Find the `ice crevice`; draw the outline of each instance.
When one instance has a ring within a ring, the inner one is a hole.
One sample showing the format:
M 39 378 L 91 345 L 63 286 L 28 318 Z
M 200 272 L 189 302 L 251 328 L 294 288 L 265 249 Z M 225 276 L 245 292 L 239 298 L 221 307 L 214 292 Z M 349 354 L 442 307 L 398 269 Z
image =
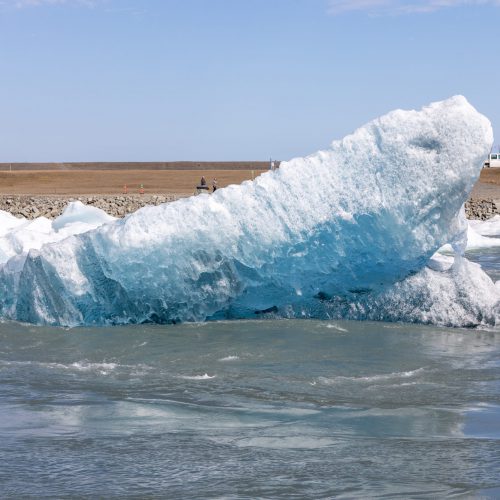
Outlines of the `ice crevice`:
M 397 110 L 375 120 L 315 154 L 281 163 L 279 169 L 215 192 L 154 207 L 146 207 L 118 221 L 75 202 L 54 222 L 41 218 L 31 224 L 0 213 L 3 224 L 0 233 L 0 316 L 6 319 L 65 326 L 153 322 L 203 321 L 207 319 L 273 316 L 409 321 L 460 326 L 498 323 L 500 292 L 480 267 L 461 257 L 443 257 L 435 253 L 447 243 L 459 254 L 466 248 L 467 236 L 478 245 L 488 246 L 492 239 L 466 223 L 462 207 L 478 177 L 493 140 L 491 124 L 460 95 L 413 112 Z

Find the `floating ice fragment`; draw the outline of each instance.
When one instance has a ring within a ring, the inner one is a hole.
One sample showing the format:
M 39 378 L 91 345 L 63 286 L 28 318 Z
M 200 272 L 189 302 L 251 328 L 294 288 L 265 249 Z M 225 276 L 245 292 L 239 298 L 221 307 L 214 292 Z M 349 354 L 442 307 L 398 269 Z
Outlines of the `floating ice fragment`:
M 235 355 L 230 355 L 219 359 L 218 361 L 223 362 L 231 361 L 235 361 L 240 359 L 239 356 Z
M 213 195 L 196 197 L 140 210 L 122 220 L 112 221 L 93 230 L 32 249 L 25 260 L 12 258 L 0 271 L 0 313 L 2 317 L 37 323 L 66 325 L 193 321 L 215 318 L 256 317 L 256 312 L 284 316 L 389 319 L 465 325 L 496 322 L 500 293 L 480 269 L 460 260 L 447 270 L 425 267 L 433 253 L 448 242 L 460 253 L 465 247 L 467 227 L 461 208 L 475 182 L 493 141 L 490 122 L 473 108 L 464 97 L 458 96 L 415 111 L 398 110 L 373 121 L 321 152 L 282 163 L 278 170 L 265 173 L 252 182 L 217 190 Z M 61 231 L 76 222 L 68 212 L 56 225 Z M 86 212 L 86 222 L 94 215 Z
M 489 236 L 491 237 L 496 236 L 500 236 L 500 215 L 496 215 L 488 220 L 483 221 L 477 220 L 473 220 L 469 221 L 469 226 L 477 233 L 483 236 Z
M 179 377 L 186 380 L 207 380 L 212 379 L 216 377 L 216 375 L 211 376 L 206 373 L 204 375 L 184 376 Z
M 102 224 L 116 220 L 116 218 L 109 215 L 104 211 L 96 207 L 85 205 L 79 201 L 75 201 L 68 204 L 63 213 L 52 222 L 52 228 L 57 231 L 74 224 L 83 224 L 87 226 L 87 229 L 98 227 Z
M 87 206 L 80 202 L 70 202 L 62 214 L 52 222 L 44 216 L 31 220 L 24 218 L 17 218 L 6 212 L 0 211 L 0 265 L 5 263 L 13 257 L 18 256 L 24 257 L 16 264 L 18 268 L 29 250 L 40 249 L 44 244 L 60 241 L 71 235 L 79 234 L 96 228 L 105 223 L 117 220 L 98 208 Z

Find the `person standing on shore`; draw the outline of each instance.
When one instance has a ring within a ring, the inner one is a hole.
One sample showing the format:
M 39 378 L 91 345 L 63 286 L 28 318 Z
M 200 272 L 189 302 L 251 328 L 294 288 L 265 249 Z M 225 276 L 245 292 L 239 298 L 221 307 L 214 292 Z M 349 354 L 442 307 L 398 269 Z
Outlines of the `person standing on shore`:
M 217 179 L 215 177 L 212 182 L 212 188 L 214 193 L 216 191 L 218 187 L 217 183 Z
M 204 176 L 202 176 L 200 182 L 200 186 L 206 186 L 206 180 Z

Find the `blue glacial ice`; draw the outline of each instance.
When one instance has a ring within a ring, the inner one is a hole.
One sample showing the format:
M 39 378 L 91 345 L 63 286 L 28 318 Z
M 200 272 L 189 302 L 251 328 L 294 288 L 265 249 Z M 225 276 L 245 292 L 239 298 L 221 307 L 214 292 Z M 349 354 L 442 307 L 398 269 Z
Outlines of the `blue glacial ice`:
M 6 231 L 0 242 L 0 317 L 29 322 L 71 326 L 79 325 L 151 322 L 203 321 L 212 318 L 247 318 L 270 314 L 275 316 L 401 320 L 453 325 L 495 324 L 498 320 L 500 291 L 478 266 L 459 256 L 447 263 L 446 258 L 432 255 L 447 243 L 459 254 L 465 249 L 468 227 L 461 208 L 476 180 L 493 141 L 491 126 L 462 96 L 429 105 L 419 111 L 394 111 L 373 121 L 328 148 L 304 158 L 293 159 L 251 181 L 157 207 L 146 207 L 121 220 L 109 220 L 93 213 L 79 214 L 83 207 L 71 204 L 63 218 L 39 223 L 46 235 L 35 244 L 27 237 L 16 246 L 11 242 L 14 229 Z

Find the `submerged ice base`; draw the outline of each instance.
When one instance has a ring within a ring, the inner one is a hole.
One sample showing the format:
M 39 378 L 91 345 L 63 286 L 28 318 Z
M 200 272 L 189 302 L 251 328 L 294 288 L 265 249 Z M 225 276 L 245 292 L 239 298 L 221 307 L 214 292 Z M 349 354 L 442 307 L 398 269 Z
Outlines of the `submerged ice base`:
M 467 226 L 460 210 L 479 174 L 492 143 L 491 125 L 460 95 L 417 111 L 395 111 L 370 123 L 325 150 L 304 158 L 281 163 L 279 170 L 263 174 L 254 181 L 156 207 L 147 207 L 121 220 L 109 222 L 97 228 L 10 258 L 0 271 L 0 309 L 2 317 L 36 323 L 66 325 L 193 321 L 215 318 L 255 317 L 257 312 L 271 312 L 286 316 L 375 318 L 387 308 L 382 318 L 464 325 L 494 322 L 500 296 L 490 279 L 472 265 L 457 264 L 454 271 L 436 271 L 425 267 L 433 253 L 448 242 L 458 251 L 465 249 Z M 481 302 L 468 284 L 480 282 L 487 300 Z M 437 299 L 446 282 L 458 288 L 456 292 Z M 456 314 L 439 314 L 438 308 L 456 309 Z M 389 302 L 395 304 L 396 315 L 387 310 Z M 461 308 L 453 308 L 457 300 L 461 300 Z M 433 273 L 439 273 L 440 279 L 431 279 Z

